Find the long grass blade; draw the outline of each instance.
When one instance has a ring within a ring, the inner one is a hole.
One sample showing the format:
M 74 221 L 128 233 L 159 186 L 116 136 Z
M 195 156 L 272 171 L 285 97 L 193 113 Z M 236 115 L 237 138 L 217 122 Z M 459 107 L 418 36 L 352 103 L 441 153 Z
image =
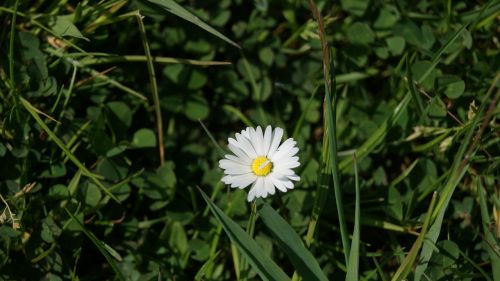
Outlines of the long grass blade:
M 350 245 L 348 239 L 348 235 L 346 223 L 344 215 L 344 207 L 342 201 L 342 194 L 340 186 L 337 149 L 336 130 L 336 106 L 337 102 L 333 54 L 331 56 L 326 38 L 323 20 L 313 0 L 309 0 L 309 4 L 314 17 L 318 23 L 318 30 L 322 49 L 323 67 L 323 71 L 325 82 L 325 92 L 324 109 L 326 118 L 325 122 L 326 126 L 325 135 L 327 135 L 329 146 L 329 158 L 331 162 L 331 169 L 333 180 L 333 185 L 337 211 L 339 219 L 339 224 L 346 265 L 349 259 Z M 334 100 L 332 101 L 331 95 L 333 95 Z
M 238 48 L 241 48 L 238 44 L 228 38 L 224 35 L 205 23 L 197 17 L 178 4 L 178 3 L 172 0 L 146 0 L 149 2 L 155 4 L 159 6 L 168 12 L 173 14 L 198 26 L 208 32 L 216 36 L 230 44 Z
M 478 184 L 479 201 L 482 221 L 482 225 L 484 234 L 485 243 L 487 243 L 490 245 L 497 245 L 497 240 L 492 232 L 489 227 L 491 221 L 485 196 L 485 191 L 482 185 Z M 500 281 L 500 257 L 497 252 L 494 251 L 492 247 L 486 246 L 487 251 L 491 262 L 492 274 L 494 281 Z M 479 179 L 476 180 L 479 182 Z
M 436 199 L 436 193 L 434 193 L 432 197 L 422 229 L 418 237 L 410 250 L 402 263 L 392 278 L 392 281 L 406 280 L 407 276 L 411 271 L 418 254 L 423 244 L 424 238 L 427 233 L 435 203 Z
M 347 270 L 346 281 L 355 281 L 359 280 L 359 259 L 360 237 L 360 197 L 359 182 L 357 166 L 356 157 L 353 153 L 355 184 L 355 214 L 354 229 L 352 237 L 351 250 L 349 256 L 349 261 L 347 265 Z
M 77 223 L 81 230 L 97 248 L 105 258 L 115 273 L 116 277 L 120 280 L 126 280 L 122 273 L 119 269 L 112 255 L 117 252 L 108 245 L 102 241 L 97 238 L 93 233 L 86 229 L 84 225 L 66 208 L 64 209 L 74 222 Z
M 90 172 L 78 159 L 70 150 L 55 134 L 43 121 L 40 117 L 38 113 L 39 110 L 32 106 L 28 101 L 21 97 L 20 100 L 25 109 L 28 111 L 40 126 L 49 136 L 56 144 L 65 154 L 82 172 L 82 174 L 88 177 L 106 194 L 118 203 L 120 203 L 118 199 L 101 183 L 97 176 Z
M 263 280 L 271 280 L 275 281 L 290 280 L 288 276 L 284 273 L 280 267 L 279 268 L 270 257 L 264 254 L 262 250 L 252 238 L 235 222 L 231 219 L 211 201 L 209 197 L 200 189 L 199 190 L 202 196 L 207 203 L 213 215 L 222 226 L 224 230 L 231 240 L 237 247 L 240 253 L 244 255 L 253 268 Z
M 280 247 L 293 264 L 295 269 L 301 276 L 305 280 L 329 280 L 322 271 L 318 263 L 312 254 L 303 244 L 302 240 L 288 223 L 270 206 L 264 203 L 258 211 L 264 223 L 276 239 Z
M 146 32 L 144 24 L 142 20 L 142 16 L 137 11 L 136 17 L 138 22 L 141 39 L 146 57 L 147 66 L 149 74 L 151 91 L 152 93 L 156 118 L 156 125 L 158 141 L 158 146 L 160 162 L 160 165 L 163 165 L 165 161 L 164 143 L 163 136 L 163 122 L 157 84 L 156 80 L 156 76 L 148 41 L 147 40 Z
M 117 56 L 107 55 L 103 57 L 87 57 L 81 60 L 80 63 L 85 66 L 106 64 L 121 63 L 128 63 L 145 62 L 149 59 L 143 55 L 131 55 Z M 169 57 L 162 57 L 152 56 L 151 59 L 153 63 L 158 64 L 182 64 L 205 67 L 206 66 L 222 66 L 231 65 L 231 62 L 221 61 L 208 61 L 188 59 L 177 58 Z
M 480 139 L 485 127 L 488 123 L 492 112 L 496 104 L 496 96 L 492 101 L 486 114 L 481 127 L 478 131 L 473 142 L 471 143 L 472 136 L 480 120 L 483 119 L 483 115 L 486 109 L 487 101 L 493 92 L 500 77 L 500 73 L 494 80 L 490 88 L 484 97 L 480 107 L 474 118 L 471 122 L 469 127 L 462 141 L 457 153 L 451 169 L 450 175 L 441 193 L 435 209 L 433 212 L 431 220 L 433 222 L 431 227 L 425 238 L 429 243 L 424 244 L 419 263 L 415 271 L 415 280 L 419 281 L 427 268 L 429 261 L 435 249 L 434 245 L 439 237 L 446 209 L 457 186 L 461 180 L 468 168 L 470 158 L 474 156 L 477 145 Z M 497 97 L 500 92 L 498 90 Z
M 394 109 L 389 117 L 383 121 L 377 129 L 356 151 L 358 159 L 362 159 L 373 151 L 385 138 L 391 128 L 395 125 L 406 109 L 412 96 L 411 92 L 407 92 L 407 93 L 397 106 Z M 452 37 L 436 52 L 432 59 L 432 63 L 416 83 L 420 83 L 425 80 L 435 67 L 436 67 L 445 51 L 457 40 L 465 29 L 467 25 L 463 25 L 460 29 L 456 31 Z M 352 158 L 349 157 L 340 162 L 339 167 L 342 171 L 346 170 L 352 165 Z

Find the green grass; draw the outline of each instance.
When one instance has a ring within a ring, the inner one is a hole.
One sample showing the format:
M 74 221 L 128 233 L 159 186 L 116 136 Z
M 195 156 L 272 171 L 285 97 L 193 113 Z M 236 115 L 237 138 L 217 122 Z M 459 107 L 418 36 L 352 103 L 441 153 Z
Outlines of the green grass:
M 462 280 L 500 280 L 500 214 L 499 175 L 500 60 L 498 42 L 500 3 L 492 1 L 174 1 L 170 0 L 34 1 L 7 0 L 0 4 L 0 152 L 0 280 Z M 248 126 L 278 126 L 297 141 L 301 165 L 294 170 L 301 178 L 293 190 L 248 203 L 245 190 L 230 188 L 220 181 L 223 174 L 217 163 L 227 152 L 227 139 Z

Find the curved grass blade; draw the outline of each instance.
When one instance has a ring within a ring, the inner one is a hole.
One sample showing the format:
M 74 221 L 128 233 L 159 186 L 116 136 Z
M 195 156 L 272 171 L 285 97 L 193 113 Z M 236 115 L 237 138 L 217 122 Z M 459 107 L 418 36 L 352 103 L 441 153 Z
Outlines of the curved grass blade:
M 19 99 L 24 107 L 32 116 L 44 131 L 48 134 L 52 141 L 56 143 L 56 144 L 65 154 L 82 172 L 82 174 L 90 178 L 103 192 L 114 200 L 118 203 L 120 202 L 100 181 L 97 176 L 90 172 L 69 149 L 42 120 L 39 115 L 40 111 L 28 102 L 28 101 L 21 97 L 20 99 Z
M 281 249 L 283 250 L 294 266 L 296 271 L 302 276 L 303 280 L 328 280 L 318 263 L 311 253 L 304 245 L 302 240 L 288 223 L 271 207 L 268 204 L 264 203 L 262 207 L 258 211 L 264 223 L 276 239 Z
M 279 268 L 270 257 L 264 254 L 262 250 L 252 238 L 235 222 L 231 219 L 211 201 L 209 197 L 200 189 L 199 190 L 202 196 L 207 203 L 213 215 L 222 226 L 224 230 L 231 240 L 238 248 L 239 252 L 243 254 L 247 259 L 248 261 L 263 280 L 281 281 L 282 280 L 290 280 L 288 276 L 284 273 L 280 267 Z
M 71 218 L 73 221 L 77 223 L 82 231 L 91 241 L 97 248 L 105 258 L 109 264 L 112 268 L 119 280 L 125 280 L 125 278 L 115 262 L 112 255 L 117 255 L 117 252 L 108 245 L 102 241 L 97 238 L 92 232 L 88 231 L 76 217 L 66 208 L 63 208 L 66 212 Z
M 392 281 L 406 280 L 405 279 L 412 269 L 418 253 L 421 248 L 431 220 L 431 217 L 435 203 L 436 199 L 436 193 L 434 193 L 431 202 L 421 231 L 417 239 L 410 250 L 402 263 L 392 278 Z
M 158 143 L 158 147 L 160 162 L 160 166 L 164 164 L 165 162 L 164 140 L 163 133 L 164 133 L 163 126 L 163 122 L 159 96 L 154 65 L 153 66 L 152 58 L 149 45 L 146 34 L 146 30 L 141 15 L 137 11 L 136 17 L 139 27 L 140 35 L 143 46 L 144 51 L 147 59 L 147 67 L 149 75 L 151 93 L 153 97 L 154 108 L 156 119 L 156 124 Z
M 488 210 L 487 202 L 485 198 L 485 191 L 482 185 L 478 183 L 479 202 L 483 229 L 485 242 L 491 245 L 497 245 L 497 240 L 492 232 L 489 228 L 489 223 L 490 225 L 491 219 Z M 500 256 L 496 253 L 492 247 L 486 247 L 491 262 L 492 272 L 493 277 L 494 281 L 500 281 Z M 483 270 L 479 267 L 476 267 L 480 270 Z M 479 182 L 479 179 L 476 180 Z
M 347 270 L 346 281 L 355 281 L 359 280 L 359 257 L 360 235 L 360 196 L 358 174 L 356 156 L 357 155 L 353 154 L 354 167 L 355 183 L 355 216 L 354 229 L 352 237 L 351 247 L 349 256 L 349 260 L 347 266 Z
M 325 91 L 324 105 L 325 127 L 325 135 L 328 139 L 328 151 L 331 163 L 331 168 L 336 205 L 339 221 L 339 225 L 344 255 L 346 265 L 349 259 L 350 247 L 348 239 L 348 235 L 344 212 L 344 206 L 342 200 L 342 195 L 339 176 L 339 164 L 337 150 L 337 136 L 336 124 L 337 104 L 338 98 L 336 89 L 335 70 L 334 65 L 333 50 L 329 48 L 326 38 L 323 19 L 314 2 L 315 1 L 309 0 L 309 5 L 314 17 L 318 24 L 318 31 L 322 48 L 322 53 L 323 71 Z
M 98 78 L 115 87 L 142 100 L 147 101 L 147 98 L 142 94 L 138 92 L 133 89 L 126 86 L 115 80 L 103 73 L 97 71 L 82 64 L 82 63 L 67 56 L 63 53 L 61 51 L 50 48 L 46 48 L 45 51 L 50 54 L 56 56 L 69 62 L 74 66 L 79 68 L 83 71 L 89 73 L 94 77 Z
M 233 106 L 226 104 L 224 106 L 223 104 L 223 109 L 233 114 L 241 120 L 245 125 L 250 127 L 254 127 L 253 123 L 239 110 Z
M 163 8 L 168 12 L 173 14 L 198 26 L 208 32 L 216 36 L 234 46 L 240 49 L 240 46 L 213 28 L 202 21 L 197 17 L 185 9 L 173 0 L 147 0 L 147 2 L 153 3 Z
M 485 113 L 488 100 L 496 86 L 496 84 L 500 78 L 500 74 L 498 74 L 492 83 L 491 87 L 485 95 L 478 111 L 472 120 L 459 148 L 451 168 L 450 176 L 442 189 L 439 200 L 432 215 L 431 221 L 433 221 L 432 225 L 425 238 L 429 243 L 424 244 L 418 265 L 415 271 L 415 280 L 418 281 L 422 278 L 435 249 L 435 245 L 440 233 L 445 213 L 452 196 L 454 192 L 467 170 L 470 164 L 470 158 L 474 156 L 476 150 L 482 134 L 491 117 L 493 109 L 496 105 L 496 100 L 500 94 L 499 90 L 491 103 L 487 112 Z M 472 142 L 472 136 L 481 119 L 484 119 L 482 124 Z
M 384 140 L 389 131 L 399 119 L 404 111 L 405 111 L 412 97 L 411 91 L 407 93 L 388 118 L 384 120 L 377 130 L 356 150 L 357 155 L 359 160 L 363 158 L 374 150 L 382 140 Z M 457 40 L 465 29 L 467 25 L 463 25 L 433 56 L 431 64 L 417 82 L 420 83 L 426 79 L 427 77 L 437 65 L 445 51 Z M 339 163 L 339 168 L 344 171 L 352 164 L 352 158 L 347 158 Z

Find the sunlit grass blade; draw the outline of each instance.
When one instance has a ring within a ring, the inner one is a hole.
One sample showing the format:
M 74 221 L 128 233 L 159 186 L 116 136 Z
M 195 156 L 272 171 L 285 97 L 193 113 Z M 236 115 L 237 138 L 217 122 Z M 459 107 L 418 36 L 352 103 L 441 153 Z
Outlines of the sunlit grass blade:
M 223 105 L 223 109 L 233 114 L 241 120 L 245 125 L 250 127 L 254 127 L 254 124 L 239 110 L 233 106 L 231 105 L 225 104 L 227 105 Z
M 432 214 L 436 200 L 436 193 L 433 194 L 431 201 L 421 231 L 418 237 L 402 263 L 392 278 L 392 281 L 396 281 L 405 280 L 413 268 L 415 262 L 418 254 L 423 244 L 425 235 L 426 235 L 431 219 Z
M 83 66 L 99 65 L 104 64 L 125 63 L 147 62 L 147 57 L 143 55 L 122 55 L 124 56 L 116 55 L 107 55 L 102 57 L 87 57 L 79 61 Z M 222 66 L 231 65 L 231 62 L 223 61 L 208 61 L 188 59 L 177 58 L 171 57 L 164 57 L 152 56 L 151 59 L 153 63 L 158 64 L 183 64 L 197 66 Z M 72 54 L 68 54 L 69 57 Z
M 398 121 L 407 107 L 411 99 L 411 95 L 407 94 L 393 110 L 390 116 L 382 122 L 379 126 L 363 144 L 356 149 L 356 154 L 358 160 L 362 159 L 372 152 L 385 138 L 389 132 L 389 131 Z M 347 157 L 339 163 L 339 169 L 344 171 L 351 167 L 353 161 L 351 157 Z
M 322 48 L 323 72 L 325 89 L 324 110 L 325 121 L 324 122 L 325 131 L 324 133 L 328 140 L 328 148 L 329 160 L 332 162 L 330 166 L 333 180 L 333 186 L 341 236 L 346 265 L 349 259 L 350 245 L 348 239 L 348 235 L 346 223 L 344 215 L 344 206 L 342 202 L 342 194 L 340 186 L 339 171 L 338 156 L 337 151 L 336 110 L 338 98 L 337 95 L 335 77 L 333 52 L 329 47 L 326 38 L 323 19 L 314 2 L 315 1 L 310 0 L 309 3 L 312 13 L 318 24 L 318 31 Z
M 276 239 L 280 247 L 292 263 L 295 269 L 301 276 L 305 280 L 329 280 L 322 271 L 318 263 L 314 257 L 304 245 L 301 239 L 293 229 L 272 207 L 265 203 L 264 203 L 258 211 L 263 222 L 271 232 Z
M 308 114 L 310 107 L 319 88 L 319 86 L 317 86 L 313 91 L 309 100 L 304 110 L 302 111 L 300 116 L 297 122 L 293 131 L 292 137 L 295 139 L 297 138 L 301 128 L 306 115 Z
M 82 223 L 66 208 L 64 209 L 74 222 L 77 223 L 81 230 L 91 241 L 97 248 L 105 258 L 115 273 L 117 278 L 120 280 L 126 280 L 122 273 L 119 269 L 112 255 L 117 252 L 114 249 L 110 253 L 109 249 L 112 249 L 109 245 L 98 239 L 92 232 L 88 231 Z
M 359 160 L 372 152 L 385 138 L 389 132 L 390 129 L 395 125 L 402 115 L 402 114 L 406 109 L 412 97 L 411 92 L 407 92 L 404 97 L 400 102 L 393 110 L 390 116 L 382 122 L 380 126 L 372 134 L 360 147 L 355 150 Z M 436 67 L 445 51 L 457 40 L 466 27 L 466 24 L 458 30 L 451 37 L 433 56 L 431 64 L 422 75 L 416 83 L 420 83 L 425 80 L 435 67 Z M 339 165 L 340 170 L 346 170 L 352 165 L 352 158 L 348 157 L 341 161 Z
M 494 80 L 487 93 L 485 94 L 480 107 L 475 116 L 471 121 L 455 157 L 448 179 L 443 188 L 431 219 L 432 225 L 425 238 L 429 243 L 424 244 L 418 265 L 415 271 L 415 280 L 419 281 L 427 268 L 429 261 L 435 249 L 434 245 L 439 237 L 445 213 L 452 196 L 457 186 L 466 172 L 470 164 L 469 161 L 474 155 L 484 129 L 488 123 L 500 92 L 498 91 L 492 102 L 488 103 L 488 100 L 496 86 L 496 84 L 500 77 L 499 73 Z M 480 120 L 483 120 L 482 126 L 479 129 L 473 141 L 471 142 L 473 133 L 475 132 Z M 485 114 L 487 104 L 491 104 L 488 110 Z
M 64 153 L 82 172 L 82 174 L 88 177 L 106 194 L 117 202 L 119 203 L 119 201 L 100 181 L 97 176 L 90 172 L 80 161 L 70 150 L 55 134 L 43 121 L 40 117 L 38 113 L 39 110 L 32 106 L 28 101 L 21 97 L 20 100 L 25 109 L 28 111 L 40 126 L 47 134 L 51 139 Z
M 50 48 L 46 48 L 45 51 L 50 54 L 56 56 L 65 60 L 72 64 L 72 65 L 77 67 L 83 71 L 89 73 L 94 77 L 100 79 L 121 90 L 142 100 L 146 101 L 147 99 L 143 94 L 111 78 L 105 74 L 97 71 L 82 64 L 78 61 L 67 56 L 59 50 L 57 50 Z
M 360 196 L 359 183 L 358 172 L 357 167 L 356 156 L 354 153 L 353 157 L 354 165 L 355 187 L 355 209 L 354 230 L 352 235 L 351 250 L 350 248 L 349 260 L 347 264 L 347 270 L 346 281 L 355 281 L 359 280 L 359 259 L 360 237 L 360 214 L 361 216 L 360 208 Z
M 480 183 L 480 179 L 475 179 L 478 183 L 477 188 L 479 195 L 479 202 L 481 214 L 482 222 L 482 226 L 484 235 L 485 243 L 492 245 L 498 245 L 497 240 L 492 232 L 489 227 L 491 220 L 488 210 L 487 202 L 485 196 L 485 191 L 483 187 Z M 490 246 L 485 246 L 487 251 L 491 262 L 492 274 L 494 281 L 500 281 L 500 257 L 498 253 Z
M 205 23 L 196 16 L 191 13 L 181 6 L 176 2 L 172 0 L 146 0 L 149 2 L 158 5 L 164 9 L 168 12 L 173 14 L 198 26 L 208 32 L 216 36 L 230 44 L 240 49 L 240 46 L 233 41 L 228 38 L 224 35 Z
M 211 201 L 209 197 L 200 189 L 199 190 L 204 199 L 207 203 L 214 216 L 222 226 L 224 230 L 231 240 L 237 247 L 240 253 L 244 255 L 253 268 L 259 275 L 262 279 L 275 281 L 282 280 L 289 280 L 289 277 L 283 272 L 281 268 L 277 266 L 271 258 L 263 253 L 263 251 L 251 237 L 235 222 L 231 219 Z
M 416 89 L 413 77 L 412 69 L 410 64 L 410 60 L 408 55 L 405 56 L 406 60 L 406 75 L 408 88 L 410 93 L 411 93 L 412 97 L 417 105 L 417 111 L 420 116 L 421 119 L 425 118 L 424 111 L 425 113 L 424 105 L 422 99 Z
M 199 281 L 205 280 L 203 278 L 205 275 L 206 271 L 210 268 L 214 266 L 215 262 L 215 260 L 218 256 L 220 252 L 218 252 L 214 255 L 210 256 L 198 271 L 195 276 L 194 279 L 194 280 Z

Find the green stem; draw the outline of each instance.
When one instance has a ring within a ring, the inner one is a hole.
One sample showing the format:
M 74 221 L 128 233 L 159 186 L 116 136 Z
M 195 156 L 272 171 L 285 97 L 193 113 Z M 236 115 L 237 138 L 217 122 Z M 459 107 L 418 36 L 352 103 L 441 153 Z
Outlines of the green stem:
M 160 164 L 163 165 L 165 160 L 164 158 L 163 124 L 159 97 L 158 90 L 152 56 L 151 55 L 149 46 L 146 35 L 145 27 L 140 14 L 138 10 L 136 14 L 135 14 L 138 21 L 141 38 L 147 60 L 147 65 L 150 78 L 150 85 L 153 97 L 156 119 L 157 131 L 159 154 L 160 160 Z
M 251 238 L 254 236 L 256 217 L 257 219 L 257 212 L 256 201 L 251 202 L 251 213 L 248 221 L 247 228 L 247 232 Z M 248 278 L 248 273 L 249 269 L 248 262 L 243 256 L 240 256 L 241 264 L 240 269 L 240 273 L 241 279 L 239 280 L 247 280 Z
M 19 2 L 19 0 L 16 0 L 15 5 L 14 12 L 12 16 L 11 28 L 10 32 L 9 51 L 9 70 L 11 85 L 11 93 L 13 97 L 14 103 L 14 107 L 17 107 L 17 100 L 16 85 L 15 81 L 14 64 L 14 49 L 15 29 L 16 21 Z

